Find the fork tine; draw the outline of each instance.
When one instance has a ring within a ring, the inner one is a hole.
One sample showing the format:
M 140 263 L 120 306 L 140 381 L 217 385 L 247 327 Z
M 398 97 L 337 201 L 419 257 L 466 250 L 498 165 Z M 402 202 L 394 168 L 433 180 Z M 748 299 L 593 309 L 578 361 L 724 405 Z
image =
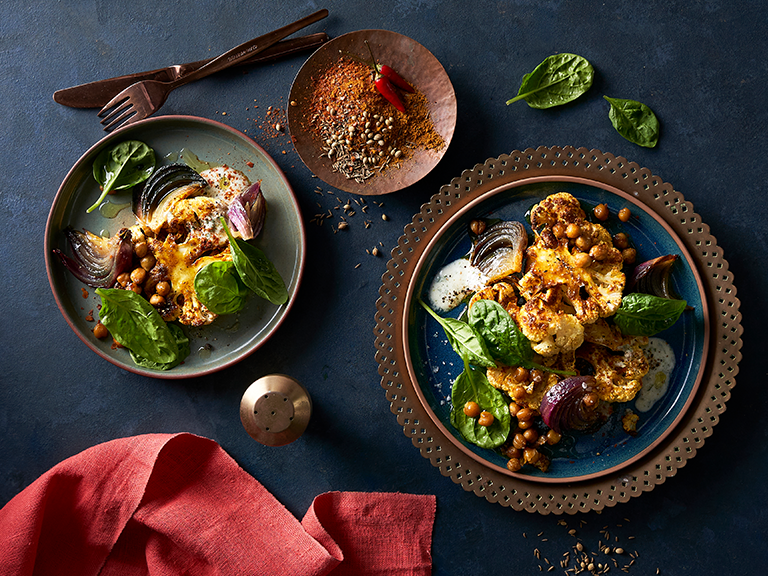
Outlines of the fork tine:
M 98 114 L 98 118 L 102 118 L 101 123 L 108 122 L 117 115 L 128 109 L 132 108 L 132 103 L 130 99 L 126 96 L 124 100 L 115 105 L 108 107 L 103 108 Z
M 125 89 L 115 96 L 107 103 L 100 110 L 96 116 L 101 117 L 111 109 L 127 104 L 130 99 L 129 93 L 128 95 Z
M 104 124 L 114 115 L 114 111 L 109 117 L 103 119 L 100 123 L 104 125 L 104 131 L 109 131 L 128 124 L 138 119 L 137 116 L 137 111 L 133 109 L 133 106 L 129 106 L 124 109 L 123 113 L 107 124 Z

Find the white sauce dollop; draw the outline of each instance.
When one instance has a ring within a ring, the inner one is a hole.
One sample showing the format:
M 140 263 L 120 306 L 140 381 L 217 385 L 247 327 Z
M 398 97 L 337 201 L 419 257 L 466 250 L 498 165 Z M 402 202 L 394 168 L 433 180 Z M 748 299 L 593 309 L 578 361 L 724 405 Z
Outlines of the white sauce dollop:
M 647 412 L 667 391 L 670 376 L 675 366 L 675 355 L 670 345 L 664 340 L 657 338 L 649 338 L 648 346 L 644 350 L 650 366 L 648 373 L 642 378 L 642 387 L 635 400 L 635 408 L 640 412 Z
M 440 269 L 434 278 L 428 292 L 428 299 L 431 308 L 438 312 L 447 312 L 458 306 L 465 297 L 485 286 L 487 277 L 476 268 L 471 266 L 468 259 L 463 258 L 452 262 Z

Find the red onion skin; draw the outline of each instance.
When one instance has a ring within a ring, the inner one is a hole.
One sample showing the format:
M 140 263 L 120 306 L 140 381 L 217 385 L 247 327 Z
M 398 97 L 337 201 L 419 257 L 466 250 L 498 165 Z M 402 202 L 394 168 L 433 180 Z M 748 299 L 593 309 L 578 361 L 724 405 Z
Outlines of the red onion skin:
M 262 229 L 266 213 L 266 201 L 261 191 L 260 184 L 262 183 L 259 181 L 252 185 L 241 194 L 236 197 L 230 205 L 228 212 L 228 216 L 231 223 L 240 234 L 241 238 L 245 240 L 249 240 L 258 236 Z
M 67 257 L 59 248 L 52 251 L 59 257 L 66 269 L 70 271 L 78 280 L 93 288 L 113 286 L 120 274 L 130 269 L 133 257 L 133 249 L 130 239 L 130 231 L 123 229 L 118 234 L 118 241 L 112 253 L 101 257 L 99 251 L 92 245 L 84 240 L 82 235 L 70 230 L 66 234 L 73 251 L 73 257 Z
M 564 379 L 553 386 L 545 393 L 540 405 L 540 413 L 545 424 L 557 433 L 561 433 L 566 430 L 583 430 L 589 427 L 595 420 L 596 413 L 586 407 L 583 401 L 585 395 L 594 391 L 595 381 L 592 376 L 577 376 Z
M 637 265 L 627 279 L 627 293 L 634 291 L 651 294 L 659 297 L 676 299 L 677 297 L 673 294 L 669 285 L 669 275 L 672 267 L 679 257 L 677 254 L 670 254 L 647 261 Z

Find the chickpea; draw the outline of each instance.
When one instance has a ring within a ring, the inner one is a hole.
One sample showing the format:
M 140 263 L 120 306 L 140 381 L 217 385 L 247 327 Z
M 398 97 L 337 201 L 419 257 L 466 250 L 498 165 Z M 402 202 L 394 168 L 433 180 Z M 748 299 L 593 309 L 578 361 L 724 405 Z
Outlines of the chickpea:
M 608 219 L 609 215 L 609 210 L 606 204 L 602 203 L 597 205 L 593 210 L 595 217 L 599 220 L 604 221 Z
M 154 266 L 156 262 L 155 258 L 151 253 L 140 259 L 140 264 L 142 268 L 146 271 L 151 270 Z
M 589 252 L 589 256 L 596 260 L 600 261 L 604 260 L 610 256 L 611 252 L 611 247 L 606 243 L 600 243 L 592 247 Z
M 552 445 L 557 444 L 561 439 L 561 434 L 555 431 L 550 429 L 545 436 L 547 444 Z
M 535 464 L 539 459 L 542 455 L 534 448 L 528 448 L 524 450 L 524 460 L 526 463 Z
M 534 425 L 534 421 L 532 420 L 521 420 L 523 421 L 518 421 L 518 427 L 519 429 L 524 431 L 530 428 Z
M 563 223 L 559 222 L 553 226 L 552 230 L 556 238 L 560 239 L 566 236 L 567 226 Z
M 141 295 L 142 291 L 142 287 L 138 284 L 130 283 L 128 286 L 128 288 L 137 294 Z
M 130 273 L 126 272 L 124 272 L 117 276 L 117 282 L 124 288 L 129 284 L 130 280 Z
M 636 258 L 636 250 L 633 248 L 627 248 L 622 251 L 622 257 L 625 263 L 631 264 L 635 262 Z
M 99 321 L 93 328 L 93 332 L 94 336 L 98 339 L 105 339 L 108 335 L 108 331 L 106 327 Z
M 539 435 L 537 431 L 533 428 L 528 428 L 522 433 L 527 442 L 531 443 L 531 444 L 535 443 L 538 439 Z
M 527 381 L 529 377 L 529 370 L 521 366 L 516 368 L 513 377 L 516 382 L 519 383 Z
M 597 403 L 599 399 L 596 393 L 591 392 L 584 395 L 583 400 L 582 400 L 585 406 L 590 407 L 594 407 Z
M 165 297 L 170 293 L 171 287 L 169 282 L 165 281 L 161 281 L 157 283 L 155 288 L 155 292 L 161 296 Z
M 488 426 L 492 425 L 495 419 L 492 413 L 486 411 L 482 411 L 478 419 L 478 424 L 482 426 Z
M 592 245 L 592 239 L 582 235 L 578 237 L 575 241 L 575 245 L 577 249 L 581 250 L 583 252 L 588 252 Z
M 516 415 L 518 422 L 523 421 L 530 421 L 533 417 L 533 410 L 527 407 L 525 407 L 518 411 Z
M 519 458 L 510 458 L 508 461 L 506 466 L 508 470 L 512 472 L 516 472 L 520 470 L 522 467 L 522 463 L 521 463 Z
M 164 304 L 165 304 L 165 298 L 162 296 L 158 294 L 154 294 L 150 297 L 149 301 L 151 305 L 156 306 L 160 306 Z
M 573 261 L 574 265 L 578 268 L 586 268 L 590 266 L 593 261 L 592 257 L 588 254 L 583 252 L 577 252 L 573 257 Z
M 613 236 L 613 242 L 615 247 L 621 250 L 626 249 L 629 245 L 629 238 L 626 233 L 621 232 Z
M 139 285 L 143 284 L 146 279 L 147 271 L 140 267 L 133 270 L 130 274 L 130 279 L 134 284 Z
M 143 258 L 147 255 L 148 251 L 148 247 L 147 243 L 142 241 L 135 243 L 133 248 L 135 254 L 139 259 Z
M 470 229 L 473 234 L 478 235 L 482 234 L 486 228 L 486 221 L 478 219 L 475 219 L 470 222 Z
M 481 415 L 481 408 L 477 403 L 472 401 L 468 401 L 464 406 L 463 410 L 465 415 L 470 418 L 476 418 Z
M 631 217 L 631 211 L 626 207 L 625 207 L 618 211 L 618 217 L 621 222 L 628 222 Z
M 521 408 L 516 402 L 511 402 L 509 405 L 509 409 L 510 415 L 515 418 L 517 414 Z
M 514 446 L 509 446 L 503 451 L 503 455 L 507 457 L 508 458 L 520 458 L 522 455 L 522 451 L 519 449 L 512 447 Z
M 574 239 L 578 238 L 581 234 L 581 228 L 578 224 L 574 223 L 570 223 L 567 227 L 566 232 L 566 236 L 570 239 Z
M 521 400 L 525 398 L 527 394 L 526 389 L 522 386 L 518 386 L 513 389 L 512 395 L 515 400 Z
M 542 371 L 537 369 L 535 369 L 531 371 L 531 378 L 534 383 L 538 384 L 542 382 L 544 377 L 544 375 Z
M 518 433 L 513 437 L 512 444 L 513 447 L 519 450 L 523 450 L 526 446 L 526 441 L 522 433 Z

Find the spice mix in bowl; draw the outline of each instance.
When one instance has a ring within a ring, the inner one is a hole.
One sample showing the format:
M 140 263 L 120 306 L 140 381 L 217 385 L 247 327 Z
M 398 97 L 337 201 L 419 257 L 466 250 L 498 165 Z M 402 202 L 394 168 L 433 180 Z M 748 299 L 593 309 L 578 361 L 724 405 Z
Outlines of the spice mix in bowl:
M 456 98 L 452 85 L 443 67 L 427 49 L 408 37 L 384 30 L 364 30 L 346 34 L 327 43 L 315 52 L 298 73 L 291 90 L 288 118 L 291 135 L 298 153 L 310 170 L 327 183 L 342 190 L 363 195 L 380 195 L 403 189 L 417 182 L 432 170 L 444 155 L 454 132 L 456 121 Z

